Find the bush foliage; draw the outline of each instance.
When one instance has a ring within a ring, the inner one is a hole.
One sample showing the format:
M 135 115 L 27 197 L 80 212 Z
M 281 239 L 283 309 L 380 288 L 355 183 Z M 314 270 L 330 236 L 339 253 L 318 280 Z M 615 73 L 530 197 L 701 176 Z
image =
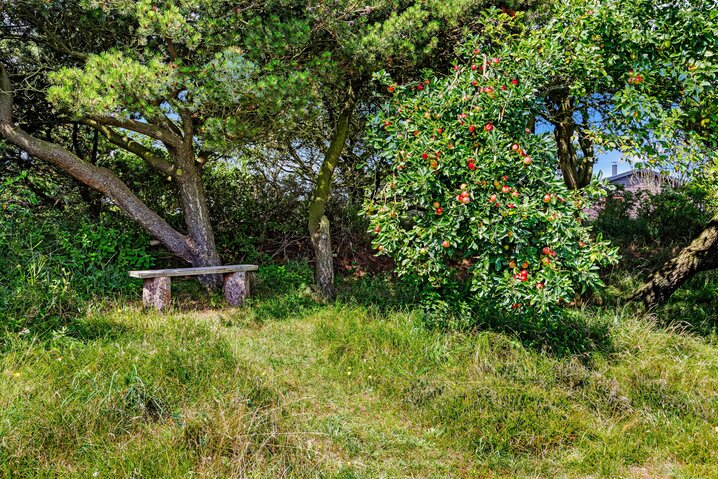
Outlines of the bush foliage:
M 560 304 L 572 301 L 577 295 L 601 286 L 598 266 L 616 261 L 615 250 L 583 224 L 586 217 L 583 209 L 586 199 L 595 196 L 599 187 L 572 193 L 556 175 L 557 164 L 548 135 L 535 135 L 527 127 L 531 122 L 530 107 L 536 93 L 502 65 L 500 58 L 478 54 L 476 49 L 467 64 L 456 65 L 451 75 L 403 86 L 389 84 L 388 89 L 393 95 L 386 108 L 374 121 L 374 144 L 394 170 L 380 196 L 365 204 L 379 254 L 389 255 L 396 261 L 399 274 L 418 274 L 434 288 L 426 294 L 431 303 L 447 302 L 468 311 L 479 305 L 524 315 L 552 315 Z

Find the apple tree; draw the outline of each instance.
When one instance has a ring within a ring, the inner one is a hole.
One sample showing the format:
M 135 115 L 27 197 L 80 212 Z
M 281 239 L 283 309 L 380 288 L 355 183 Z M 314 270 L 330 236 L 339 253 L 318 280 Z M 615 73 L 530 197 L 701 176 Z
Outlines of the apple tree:
M 456 65 L 448 76 L 400 86 L 383 77 L 392 96 L 381 113 L 373 119 L 373 144 L 394 169 L 380 195 L 365 204 L 378 253 L 393 258 L 400 275 L 416 275 L 428 285 L 427 297 L 456 298 L 470 306 L 490 307 L 511 314 L 551 317 L 561 305 L 571 302 L 581 293 L 600 287 L 599 266 L 617 261 L 616 251 L 584 225 L 584 205 L 602 191 L 597 184 L 579 191 L 569 189 L 557 174 L 558 166 L 554 140 L 548 135 L 534 135 L 529 128 L 536 95 L 533 86 L 512 75 L 499 56 L 492 57 L 472 48 L 465 56 L 469 62 Z

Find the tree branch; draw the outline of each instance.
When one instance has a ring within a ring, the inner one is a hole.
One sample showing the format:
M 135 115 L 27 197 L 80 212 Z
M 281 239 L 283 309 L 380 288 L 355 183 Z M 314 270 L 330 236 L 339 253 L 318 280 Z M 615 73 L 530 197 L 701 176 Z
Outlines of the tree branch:
M 142 145 L 128 136 L 120 134 L 116 130 L 93 120 L 83 120 L 83 123 L 94 128 L 101 133 L 112 143 L 134 154 L 142 159 L 149 165 L 166 175 L 170 176 L 174 176 L 175 167 L 171 162 L 167 161 L 156 154 L 150 149 Z
M 176 135 L 172 132 L 153 124 L 134 120 L 117 118 L 109 116 L 95 115 L 91 115 L 87 118 L 101 124 L 133 131 L 157 140 L 171 147 L 178 148 L 182 145 L 182 138 Z

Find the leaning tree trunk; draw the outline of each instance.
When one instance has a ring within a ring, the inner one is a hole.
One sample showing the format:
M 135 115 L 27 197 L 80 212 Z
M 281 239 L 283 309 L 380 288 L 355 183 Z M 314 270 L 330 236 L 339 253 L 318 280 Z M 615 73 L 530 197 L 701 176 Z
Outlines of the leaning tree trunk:
M 55 166 L 81 183 L 99 192 L 108 198 L 121 210 L 142 228 L 162 243 L 171 253 L 195 266 L 218 265 L 219 261 L 215 246 L 199 168 L 194 163 L 194 155 L 191 148 L 192 135 L 186 135 L 184 145 L 179 144 L 172 150 L 173 158 L 178 164 L 172 165 L 160 159 L 151 160 L 177 181 L 188 231 L 187 235 L 178 232 L 134 194 L 126 184 L 108 169 L 85 161 L 63 146 L 34 137 L 14 124 L 12 116 L 13 102 L 10 80 L 0 64 L 0 137 L 36 158 Z M 119 135 L 111 132 L 106 135 L 114 143 L 122 144 L 128 151 L 142 155 L 141 147 L 138 143 L 124 144 Z M 205 284 L 211 287 L 216 286 L 222 278 L 210 278 Z
M 357 89 L 351 84 L 348 89 L 344 104 L 337 120 L 333 136 L 320 169 L 310 203 L 308 217 L 308 226 L 310 238 L 315 254 L 315 284 L 322 295 L 327 299 L 333 299 L 335 294 L 334 287 L 334 269 L 330 230 L 330 221 L 325 214 L 331 191 L 333 174 L 338 163 L 348 135 L 351 117 L 356 101 Z
M 664 264 L 661 268 L 654 272 L 648 280 L 636 293 L 632 299 L 643 301 L 648 308 L 654 307 L 664 302 L 683 284 L 697 273 L 718 268 L 718 214 L 711 219 L 707 226 L 693 242 L 682 250 L 678 255 Z

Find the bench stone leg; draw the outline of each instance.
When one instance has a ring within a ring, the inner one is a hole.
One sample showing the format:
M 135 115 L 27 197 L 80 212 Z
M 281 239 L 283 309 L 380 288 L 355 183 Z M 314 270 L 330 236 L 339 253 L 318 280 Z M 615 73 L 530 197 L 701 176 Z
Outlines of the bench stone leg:
M 237 273 L 226 274 L 224 280 L 224 296 L 226 301 L 233 306 L 240 306 L 249 295 L 249 274 L 245 272 L 235 272 Z
M 154 308 L 161 311 L 167 309 L 171 303 L 171 277 L 144 278 L 143 293 L 143 303 L 146 308 Z

